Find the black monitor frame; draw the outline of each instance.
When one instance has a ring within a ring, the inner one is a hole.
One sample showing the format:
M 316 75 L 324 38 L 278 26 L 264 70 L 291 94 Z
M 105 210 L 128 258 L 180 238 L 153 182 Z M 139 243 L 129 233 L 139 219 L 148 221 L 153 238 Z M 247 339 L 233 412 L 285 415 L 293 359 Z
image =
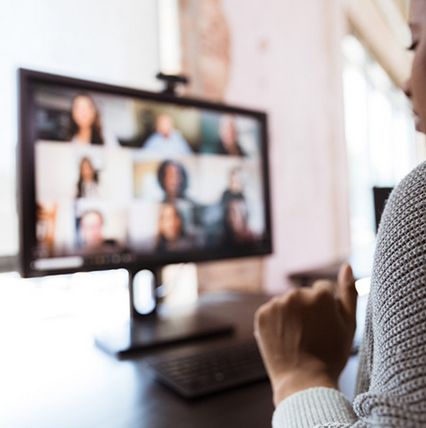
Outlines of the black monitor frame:
M 186 262 L 199 262 L 242 257 L 266 255 L 272 253 L 272 245 L 267 126 L 267 115 L 263 112 L 190 98 L 181 98 L 169 93 L 156 93 L 67 77 L 23 69 L 19 69 L 19 127 L 18 172 L 20 239 L 20 268 L 23 276 L 28 277 L 72 273 L 79 271 L 88 271 L 124 268 L 129 271 L 130 320 L 115 331 L 98 332 L 95 336 L 95 343 L 101 348 L 118 357 L 126 356 L 132 351 L 208 336 L 233 332 L 233 326 L 223 320 L 212 319 L 199 312 L 175 315 L 159 314 L 155 307 L 150 314 L 140 313 L 135 304 L 135 292 L 133 278 L 138 271 L 145 269 L 153 273 L 153 287 L 160 285 L 161 267 L 167 264 Z M 31 122 L 34 118 L 34 105 L 31 101 L 31 95 L 34 85 L 46 84 L 133 97 L 145 100 L 170 103 L 183 106 L 203 108 L 218 112 L 240 114 L 253 117 L 262 123 L 262 154 L 263 186 L 265 221 L 265 238 L 259 243 L 226 250 L 193 251 L 165 256 L 144 256 L 144 260 L 131 263 L 92 265 L 84 265 L 78 268 L 40 271 L 32 267 L 32 251 L 36 244 L 35 152 L 35 128 Z M 154 300 L 156 294 L 153 289 Z
M 20 230 L 20 259 L 21 273 L 26 277 L 72 273 L 77 269 L 67 269 L 40 271 L 31 267 L 33 259 L 31 252 L 36 244 L 36 209 L 35 186 L 35 162 L 34 143 L 37 138 L 34 134 L 35 126 L 27 126 L 34 117 L 34 105 L 31 101 L 31 95 L 34 85 L 47 84 L 124 96 L 159 102 L 165 102 L 183 106 L 208 109 L 214 111 L 250 116 L 260 121 L 262 130 L 262 153 L 263 187 L 265 218 L 265 238 L 259 243 L 251 245 L 245 245 L 236 249 L 223 250 L 189 251 L 185 253 L 162 255 L 160 263 L 158 255 L 144 255 L 144 260 L 135 262 L 97 266 L 88 264 L 79 267 L 77 271 L 88 271 L 124 268 L 134 273 L 142 269 L 155 270 L 164 265 L 185 262 L 201 262 L 233 258 L 266 255 L 272 253 L 272 242 L 269 175 L 267 117 L 264 112 L 216 103 L 207 102 L 199 99 L 178 97 L 165 93 L 156 93 L 135 89 L 62 76 L 24 69 L 19 69 L 19 147 L 18 151 L 19 157 L 19 208 Z

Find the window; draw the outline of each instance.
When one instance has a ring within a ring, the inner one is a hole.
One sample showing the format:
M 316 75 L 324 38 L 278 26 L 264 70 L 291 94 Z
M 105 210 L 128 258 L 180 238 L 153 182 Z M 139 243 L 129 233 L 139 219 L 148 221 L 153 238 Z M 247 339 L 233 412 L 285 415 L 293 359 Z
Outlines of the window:
M 343 50 L 345 61 L 343 80 L 344 90 L 346 134 L 350 179 L 351 230 L 352 250 L 354 254 L 361 253 L 374 247 L 375 237 L 375 225 L 372 186 L 393 187 L 420 161 L 416 152 L 416 135 L 410 103 L 403 92 L 391 80 L 382 68 L 369 54 L 357 38 L 351 35 L 346 37 L 343 42 Z

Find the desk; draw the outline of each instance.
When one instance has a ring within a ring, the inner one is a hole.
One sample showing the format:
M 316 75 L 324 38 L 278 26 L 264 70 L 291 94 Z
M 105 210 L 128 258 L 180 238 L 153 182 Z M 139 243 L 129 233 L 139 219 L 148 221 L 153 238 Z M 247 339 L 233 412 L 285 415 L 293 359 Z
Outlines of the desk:
M 315 281 L 322 279 L 333 281 L 337 281 L 338 273 L 343 261 L 340 261 L 323 266 L 310 269 L 307 269 L 289 274 L 288 278 L 299 287 L 308 287 L 312 286 Z
M 370 277 L 373 269 L 373 265 L 375 246 L 371 245 L 370 247 L 361 253 L 359 252 L 352 254 L 347 260 L 341 260 L 321 266 L 317 266 L 312 268 L 290 273 L 288 277 L 296 286 L 303 287 L 310 287 L 316 280 L 323 279 L 334 281 L 337 281 L 339 270 L 343 263 L 348 262 L 352 267 L 353 273 L 356 279 L 362 279 L 360 278 Z
M 186 401 L 156 381 L 144 362 L 144 356 L 175 351 L 182 347 L 197 349 L 221 343 L 225 344 L 252 336 L 253 314 L 258 306 L 268 300 L 267 296 L 241 293 L 220 293 L 202 296 L 199 302 L 200 307 L 206 314 L 217 315 L 232 322 L 236 327 L 235 335 L 218 337 L 184 345 L 174 346 L 135 355 L 128 359 L 120 361 L 96 348 L 93 343 L 93 337 L 86 324 L 76 316 L 67 316 L 38 322 L 32 325 L 22 324 L 19 335 L 7 333 L 7 326 L 0 326 L 2 349 L 0 360 L 0 427 L 5 428 L 150 428 L 240 428 L 270 428 L 273 409 L 271 389 L 268 381 L 258 383 L 193 401 Z

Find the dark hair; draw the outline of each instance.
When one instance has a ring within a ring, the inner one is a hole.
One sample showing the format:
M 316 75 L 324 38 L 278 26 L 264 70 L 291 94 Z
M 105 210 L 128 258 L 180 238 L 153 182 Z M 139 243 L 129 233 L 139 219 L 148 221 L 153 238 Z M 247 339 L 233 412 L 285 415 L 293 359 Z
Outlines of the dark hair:
M 175 214 L 179 219 L 181 224 L 179 238 L 185 236 L 184 222 L 183 219 L 182 215 L 178 208 L 174 205 L 169 203 L 166 203 L 161 206 L 160 218 L 161 217 L 163 212 L 166 207 L 170 207 L 173 208 Z M 162 234 L 160 230 L 159 229 L 158 235 L 157 246 L 157 250 L 161 252 L 167 252 L 168 250 L 167 244 L 169 242 L 166 237 Z
M 88 162 L 90 165 L 93 171 L 93 179 L 95 183 L 98 183 L 98 173 L 93 167 L 92 163 L 89 158 L 85 157 L 81 159 L 79 170 L 79 179 L 77 185 L 77 198 L 82 198 L 83 196 L 83 182 L 82 175 L 81 171 L 83 162 Z
M 168 166 L 174 166 L 178 168 L 180 174 L 182 179 L 178 191 L 178 197 L 182 197 L 187 187 L 188 183 L 188 176 L 186 171 L 183 165 L 175 161 L 168 160 L 163 162 L 160 166 L 158 170 L 158 179 L 159 183 L 162 188 L 166 193 L 166 200 L 167 198 L 167 192 L 165 186 L 165 178 L 166 170 Z
M 91 127 L 91 139 L 90 143 L 94 145 L 103 145 L 104 141 L 102 133 L 100 117 L 99 112 L 94 101 L 91 96 L 85 93 L 79 93 L 73 98 L 71 106 L 70 115 L 70 119 L 69 138 L 71 139 L 77 134 L 79 130 L 79 126 L 77 124 L 74 120 L 72 113 L 75 101 L 79 97 L 84 97 L 90 100 L 95 110 L 95 119 Z

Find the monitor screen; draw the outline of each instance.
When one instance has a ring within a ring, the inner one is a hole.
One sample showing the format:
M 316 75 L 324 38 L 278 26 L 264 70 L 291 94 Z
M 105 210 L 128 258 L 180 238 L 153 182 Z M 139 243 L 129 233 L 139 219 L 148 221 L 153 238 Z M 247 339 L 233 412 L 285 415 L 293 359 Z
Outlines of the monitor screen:
M 21 239 L 22 267 L 26 276 L 121 267 L 137 269 L 177 262 L 198 261 L 271 253 L 267 150 L 266 115 L 261 112 L 107 85 L 20 69 L 20 115 Z

